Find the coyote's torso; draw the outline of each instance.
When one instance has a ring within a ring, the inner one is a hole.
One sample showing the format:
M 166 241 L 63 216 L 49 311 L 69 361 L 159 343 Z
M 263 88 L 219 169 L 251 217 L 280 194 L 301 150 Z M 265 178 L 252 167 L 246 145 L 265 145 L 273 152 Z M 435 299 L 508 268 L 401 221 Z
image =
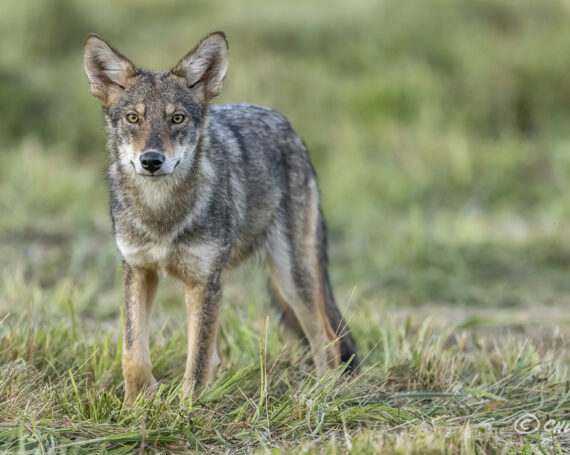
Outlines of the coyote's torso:
M 314 177 L 304 144 L 284 117 L 271 109 L 245 104 L 212 105 L 208 111 L 207 136 L 199 143 L 186 175 L 180 176 L 173 188 L 172 182 L 162 179 L 155 182 L 145 182 L 145 188 L 133 187 L 124 184 L 125 177 L 116 162 L 111 165 L 111 210 L 117 246 L 124 259 L 135 266 L 172 270 L 183 267 L 197 278 L 207 279 L 215 262 L 233 266 L 252 256 L 262 257 L 266 251 L 272 231 L 277 231 L 284 215 L 293 216 L 284 197 L 291 177 L 295 182 L 293 192 L 311 183 Z M 303 216 L 302 210 L 296 216 Z

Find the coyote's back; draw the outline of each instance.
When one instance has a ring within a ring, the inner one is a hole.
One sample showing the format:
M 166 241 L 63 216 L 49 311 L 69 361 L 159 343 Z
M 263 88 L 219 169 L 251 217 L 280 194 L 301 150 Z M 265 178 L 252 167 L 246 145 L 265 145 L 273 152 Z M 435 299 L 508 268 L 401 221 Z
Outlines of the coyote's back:
M 267 265 L 272 300 L 283 310 L 283 321 L 308 340 L 318 373 L 349 360 L 349 370 L 356 365 L 354 342 L 334 301 L 327 270 L 327 246 L 325 221 L 320 208 L 316 174 L 310 162 L 306 146 L 284 117 L 271 109 L 245 104 L 209 105 L 210 100 L 220 92 L 227 69 L 228 55 L 225 34 L 217 32 L 205 38 L 169 72 L 155 73 L 136 68 L 131 62 L 96 35 L 90 35 L 85 44 L 84 61 L 92 92 L 102 102 L 110 139 L 109 144 L 112 160 L 109 172 L 111 185 L 111 213 L 116 244 L 123 261 L 126 314 L 123 362 L 127 399 L 133 400 L 141 390 L 154 386 L 148 344 L 150 315 L 158 280 L 158 272 L 163 270 L 181 279 L 185 285 L 185 300 L 188 312 L 188 353 L 183 392 L 205 381 L 212 361 L 219 362 L 216 346 L 221 290 L 221 272 L 253 256 Z

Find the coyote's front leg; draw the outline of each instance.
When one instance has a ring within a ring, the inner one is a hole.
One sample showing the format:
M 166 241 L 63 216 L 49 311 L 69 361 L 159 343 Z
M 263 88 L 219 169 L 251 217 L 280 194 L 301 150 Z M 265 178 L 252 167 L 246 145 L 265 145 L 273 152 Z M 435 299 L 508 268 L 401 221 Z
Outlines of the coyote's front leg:
M 219 312 L 221 300 L 221 282 L 219 273 L 215 273 L 206 283 L 199 283 L 187 282 L 185 288 L 185 300 L 187 311 L 188 335 L 188 342 L 187 361 L 182 390 L 185 396 L 189 394 L 193 388 L 204 384 L 208 376 L 212 355 L 214 351 L 217 339 Z
M 123 261 L 125 303 L 125 325 L 122 356 L 122 365 L 125 382 L 125 401 L 132 403 L 143 389 L 153 387 L 156 383 L 152 371 L 149 346 L 149 334 L 151 311 L 158 283 L 158 277 L 155 271 L 130 266 Z

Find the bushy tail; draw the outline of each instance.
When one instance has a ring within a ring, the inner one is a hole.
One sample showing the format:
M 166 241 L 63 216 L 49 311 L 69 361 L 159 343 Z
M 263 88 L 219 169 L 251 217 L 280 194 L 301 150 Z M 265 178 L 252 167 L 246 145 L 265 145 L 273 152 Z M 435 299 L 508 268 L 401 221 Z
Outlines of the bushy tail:
M 319 259 L 323 291 L 325 302 L 325 310 L 331 327 L 339 339 L 340 344 L 341 362 L 345 363 L 350 361 L 345 372 L 351 373 L 356 370 L 358 366 L 358 360 L 356 350 L 356 344 L 348 326 L 335 302 L 328 271 L 327 241 L 326 226 L 325 220 L 321 210 L 319 210 L 319 223 L 318 230 L 319 252 Z

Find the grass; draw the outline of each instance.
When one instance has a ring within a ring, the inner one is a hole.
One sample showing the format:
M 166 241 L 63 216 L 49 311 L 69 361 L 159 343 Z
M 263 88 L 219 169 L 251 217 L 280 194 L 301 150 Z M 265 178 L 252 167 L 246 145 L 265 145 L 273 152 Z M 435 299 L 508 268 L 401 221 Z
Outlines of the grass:
M 340 377 L 340 369 L 317 381 L 312 375 L 312 366 L 300 347 L 290 343 L 283 350 L 275 320 L 243 327 L 244 313 L 260 311 L 254 303 L 228 310 L 221 329 L 226 366 L 212 383 L 189 400 L 180 400 L 179 384 L 184 367 L 184 327 L 176 326 L 170 318 L 156 329 L 152 349 L 156 374 L 163 382 L 154 401 L 141 396 L 133 406 L 123 406 L 118 335 L 115 330 L 94 330 L 94 321 L 79 321 L 71 305 L 59 315 L 59 321 L 42 325 L 21 319 L 8 324 L 1 342 L 2 364 L 0 440 L 4 451 L 92 453 L 98 451 L 121 452 L 137 449 L 168 451 L 190 450 L 217 453 L 273 450 L 277 453 L 366 452 L 379 453 L 515 453 L 527 446 L 530 453 L 563 453 L 564 439 L 543 434 L 543 441 L 518 435 L 512 428 L 519 415 L 529 412 L 563 420 L 569 413 L 567 367 L 563 362 L 566 341 L 560 333 L 529 337 L 534 324 L 521 331 L 483 324 L 484 318 L 437 319 L 438 323 L 403 316 L 406 312 L 363 305 L 362 311 L 368 318 L 353 317 L 362 352 L 366 353 L 362 373 L 352 378 Z M 362 332 L 366 318 L 371 324 Z
M 513 432 L 513 425 L 519 414 L 529 412 L 562 420 L 569 413 L 567 371 L 564 361 L 565 338 L 558 333 L 529 338 L 529 333 L 512 331 L 500 326 L 490 328 L 475 318 L 434 322 L 401 318 L 406 312 L 363 305 L 361 311 L 371 323 L 365 333 L 358 331 L 361 348 L 366 354 L 362 373 L 352 378 L 339 377 L 340 369 L 319 380 L 313 379 L 311 365 L 300 347 L 291 344 L 282 350 L 275 321 L 254 323 L 254 327 L 243 327 L 244 313 L 260 311 L 254 303 L 228 311 L 221 329 L 227 366 L 213 382 L 193 398 L 181 402 L 178 387 L 183 372 L 185 331 L 168 317 L 155 332 L 152 351 L 156 374 L 163 382 L 156 398 L 150 402 L 142 397 L 132 406 L 123 406 L 120 366 L 120 338 L 115 330 L 93 330 L 94 321 L 79 322 L 71 304 L 54 323 L 42 325 L 21 319 L 7 325 L 2 342 L 1 425 L 0 438 L 4 450 L 43 451 L 118 451 L 144 448 L 173 451 L 187 449 L 210 452 L 268 450 L 278 447 L 284 453 L 320 452 L 326 444 L 333 451 L 381 451 L 492 453 L 502 453 L 524 446 L 527 439 Z M 541 442 L 547 453 L 562 453 L 561 439 L 547 439 Z M 357 316 L 352 325 L 363 327 Z
M 569 316 L 570 210 L 566 196 L 570 179 L 570 150 L 567 129 L 570 119 L 570 41 L 568 4 L 559 1 L 499 0 L 354 1 L 349 9 L 344 2 L 229 2 L 86 2 L 32 0 L 2 5 L 0 17 L 0 95 L 2 154 L 0 181 L 0 453 L 251 452 L 263 453 L 524 454 L 566 453 L 570 435 L 545 431 L 519 435 L 513 426 L 524 413 L 535 413 L 541 422 L 569 419 Z M 139 64 L 167 69 L 211 29 L 224 29 L 229 37 L 232 63 L 220 102 L 248 101 L 281 110 L 306 140 L 319 176 L 330 235 L 331 274 L 338 302 L 350 321 L 363 361 L 361 374 L 346 379 L 337 371 L 318 381 L 303 346 L 283 332 L 267 302 L 262 273 L 246 268 L 233 273 L 225 286 L 221 338 L 224 366 L 207 387 L 182 402 L 178 388 L 184 371 L 185 333 L 181 285 L 163 278 L 154 313 L 151 354 L 161 387 L 155 400 L 141 397 L 133 406 L 124 406 L 121 367 L 121 275 L 108 220 L 103 124 L 96 99 L 91 98 L 81 65 L 81 43 L 88 32 L 97 31 Z

